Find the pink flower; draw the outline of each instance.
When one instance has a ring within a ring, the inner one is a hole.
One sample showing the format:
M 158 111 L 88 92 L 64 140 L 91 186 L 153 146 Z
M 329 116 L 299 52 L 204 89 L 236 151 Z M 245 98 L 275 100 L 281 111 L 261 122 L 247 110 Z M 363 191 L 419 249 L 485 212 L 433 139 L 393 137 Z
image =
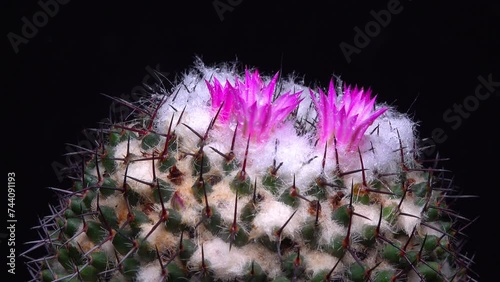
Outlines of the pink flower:
M 388 109 L 383 107 L 374 112 L 375 97 L 371 98 L 371 90 L 369 89 L 365 92 L 362 87 L 360 90 L 356 85 L 353 90 L 349 85 L 344 90 L 344 94 L 339 96 L 336 94 L 333 81 L 330 82 L 327 96 L 320 88 L 318 99 L 311 90 L 310 93 L 318 115 L 318 133 L 320 142 L 323 144 L 327 143 L 332 144 L 335 136 L 338 148 L 343 148 L 349 151 L 356 150 L 367 128 L 383 113 Z
M 302 91 L 291 94 L 290 92 L 279 95 L 275 100 L 275 89 L 278 77 L 278 72 L 267 85 L 262 81 L 257 70 L 252 73 L 246 70 L 244 82 L 236 79 L 234 88 L 227 80 L 224 88 L 215 78 L 213 86 L 207 83 L 212 99 L 212 109 L 219 108 L 223 100 L 224 104 L 219 115 L 222 117 L 221 121 L 226 122 L 231 118 L 235 119 L 239 125 L 238 131 L 242 134 L 244 138 L 251 136 L 252 140 L 263 142 L 267 140 L 274 129 L 280 125 L 294 109 L 296 109 L 301 100 L 299 97 Z
M 214 77 L 214 84 L 212 85 L 207 81 L 205 81 L 211 96 L 211 104 L 212 110 L 215 114 L 222 105 L 217 120 L 223 123 L 227 123 L 231 117 L 232 112 L 233 108 L 234 91 L 236 90 L 234 88 L 227 80 L 224 86 Z

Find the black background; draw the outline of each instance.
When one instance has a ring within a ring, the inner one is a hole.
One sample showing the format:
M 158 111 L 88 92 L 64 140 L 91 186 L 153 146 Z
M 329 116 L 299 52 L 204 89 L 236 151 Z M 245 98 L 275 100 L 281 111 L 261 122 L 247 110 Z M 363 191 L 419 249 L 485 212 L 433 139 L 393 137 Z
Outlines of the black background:
M 24 250 L 23 242 L 38 238 L 29 228 L 37 223 L 37 217 L 49 213 L 48 205 L 56 201 L 48 186 L 65 188 L 66 182 L 60 183 L 51 166 L 55 162 L 65 164 L 66 143 L 77 143 L 86 138 L 81 133 L 83 129 L 96 126 L 101 119 L 108 116 L 111 100 L 100 93 L 118 97 L 130 94 L 147 74 L 146 67 L 157 68 L 173 77 L 189 68 L 193 64 L 195 56 L 199 56 L 208 64 L 239 60 L 242 64 L 258 68 L 269 75 L 281 69 L 283 74 L 294 72 L 305 77 L 306 82 L 326 85 L 332 74 L 341 75 L 346 82 L 372 88 L 380 100 L 396 105 L 400 111 L 408 111 L 419 121 L 421 137 L 429 137 L 436 128 L 441 128 L 448 139 L 436 145 L 441 155 L 452 159 L 443 165 L 455 172 L 455 183 L 467 194 L 479 195 L 476 199 L 460 200 L 455 207 L 464 216 L 471 218 L 480 217 L 466 232 L 471 238 L 465 248 L 468 256 L 475 254 L 476 264 L 472 267 L 486 282 L 494 270 L 485 268 L 485 264 L 498 262 L 498 253 L 492 253 L 495 237 L 491 234 L 498 203 L 489 208 L 486 204 L 491 199 L 498 199 L 498 175 L 493 169 L 498 166 L 498 134 L 500 86 L 463 119 L 457 129 L 443 119 L 443 113 L 457 104 L 470 100 L 479 82 L 478 77 L 491 75 L 493 81 L 500 81 L 499 63 L 498 8 L 491 3 L 476 1 L 472 4 L 464 2 L 436 3 L 401 0 L 402 11 L 391 19 L 359 54 L 353 54 L 349 64 L 339 46 L 342 41 L 354 46 L 355 27 L 363 28 L 374 19 L 369 11 L 386 9 L 388 1 L 324 1 L 331 4 L 310 3 L 292 4 L 287 1 L 258 2 L 249 0 L 237 1 L 232 10 L 224 12 L 221 19 L 213 5 L 214 1 L 177 1 L 167 4 L 106 3 L 74 0 L 59 7 L 59 11 L 25 44 L 20 44 L 17 55 L 8 40 L 8 32 L 22 34 L 22 17 L 32 18 L 41 8 L 34 0 L 15 4 L 2 2 L 2 11 L 7 22 L 3 34 L 3 76 L 4 117 L 3 128 L 5 177 L 8 171 L 16 172 L 17 253 Z M 23 270 L 22 259 L 17 259 L 17 277 L 8 281 L 25 281 L 28 277 Z M 6 241 L 2 240 L 2 260 L 7 254 Z M 6 188 L 2 188 L 2 200 L 7 197 Z

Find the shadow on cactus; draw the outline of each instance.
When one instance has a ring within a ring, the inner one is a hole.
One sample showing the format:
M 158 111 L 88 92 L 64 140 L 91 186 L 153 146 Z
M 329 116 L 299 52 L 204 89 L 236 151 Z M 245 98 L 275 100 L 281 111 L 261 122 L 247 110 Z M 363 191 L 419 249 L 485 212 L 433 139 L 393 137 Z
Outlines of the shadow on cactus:
M 73 187 L 58 190 L 60 205 L 53 208 L 53 214 L 44 217 L 37 229 L 43 237 L 23 254 L 30 258 L 30 252 L 39 248 L 46 250 L 46 256 L 32 260 L 27 266 L 36 281 L 378 281 L 465 281 L 476 275 L 468 268 L 472 261 L 460 252 L 463 230 L 470 222 L 449 207 L 448 199 L 455 195 L 448 171 L 440 167 L 440 159 L 422 160 L 415 122 L 392 107 L 376 102 L 370 90 L 346 85 L 340 80 L 331 81 L 327 90 L 308 88 L 294 77 L 263 76 L 255 69 L 238 70 L 238 66 L 227 64 L 210 67 L 198 61 L 180 82 L 135 104 L 116 100 L 135 109 L 136 116 L 99 130 L 101 138 L 95 150 L 84 152 L 86 160 L 75 174 Z

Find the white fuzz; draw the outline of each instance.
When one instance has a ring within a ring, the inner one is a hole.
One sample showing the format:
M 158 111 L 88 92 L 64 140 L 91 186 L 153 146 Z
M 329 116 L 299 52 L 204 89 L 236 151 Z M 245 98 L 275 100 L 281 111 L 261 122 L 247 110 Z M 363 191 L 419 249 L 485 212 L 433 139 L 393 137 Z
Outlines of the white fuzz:
M 346 234 L 346 228 L 336 223 L 335 221 L 331 220 L 332 209 L 328 202 L 321 202 L 322 211 L 319 217 L 319 223 L 321 227 L 321 237 L 319 241 L 320 245 L 326 245 L 330 244 L 335 237 L 339 236 L 343 236 L 343 234 Z
M 242 274 L 244 270 L 251 262 L 247 252 L 234 246 L 229 251 L 229 244 L 223 241 L 219 238 L 213 238 L 215 239 L 203 243 L 204 256 L 211 269 L 216 273 L 216 278 L 228 281 L 232 277 L 236 277 Z M 193 266 L 197 266 L 201 264 L 201 246 L 193 255 L 190 262 Z
M 156 204 L 154 208 L 156 211 L 149 215 L 150 220 L 151 219 L 150 223 L 145 223 L 140 226 L 141 231 L 138 236 L 140 238 L 144 238 L 148 236 L 146 240 L 151 246 L 156 246 L 161 249 L 178 244 L 178 239 L 172 233 L 167 231 L 163 224 L 162 224 L 152 231 L 155 225 L 154 223 L 158 222 L 160 220 L 159 215 L 161 208 L 159 204 Z
M 308 269 L 312 271 L 312 276 L 316 275 L 318 272 L 326 270 L 328 271 L 337 263 L 338 259 L 334 257 L 323 252 L 317 251 L 307 251 L 301 254 L 304 256 L 304 261 Z M 339 269 L 343 267 L 341 261 L 337 266 Z
M 144 266 L 140 267 L 138 273 L 136 277 L 136 281 L 139 282 L 153 282 L 162 281 L 161 277 L 162 271 L 160 264 L 156 261 L 154 262 Z
M 116 146 L 114 158 L 123 158 L 127 157 L 127 150 L 129 150 L 129 156 L 130 160 L 126 165 L 121 161 L 117 161 L 119 166 L 128 166 L 128 169 L 118 169 L 116 173 L 113 174 L 114 180 L 119 183 L 123 181 L 125 170 L 127 173 L 127 182 L 130 186 L 130 188 L 142 196 L 147 198 L 151 196 L 151 186 L 140 181 L 151 183 L 153 180 L 153 173 L 151 165 L 144 165 L 144 161 L 131 161 L 135 159 L 142 158 L 143 152 L 141 149 L 141 141 L 136 139 L 131 138 L 130 141 L 125 141 L 121 142 Z
M 363 227 L 367 225 L 377 225 L 378 223 L 380 212 L 380 205 L 368 205 L 353 203 L 354 211 L 359 214 L 365 217 L 355 216 L 352 221 L 351 228 L 351 232 L 361 232 Z M 381 226 L 381 230 L 382 228 L 385 226 Z
M 442 226 L 438 225 L 440 224 L 436 222 L 427 222 L 427 224 L 435 228 L 433 228 L 425 226 L 421 226 L 420 231 L 422 234 L 433 235 L 439 237 L 440 237 L 444 234 L 438 230 L 441 230 Z
M 380 173 L 389 173 L 394 171 L 401 163 L 401 148 L 405 158 L 405 164 L 414 159 L 414 148 L 416 140 L 415 135 L 415 123 L 406 115 L 398 112 L 392 108 L 388 108 L 388 110 L 373 123 L 368 129 L 365 134 L 365 148 L 372 148 L 372 146 L 367 146 L 367 144 L 373 145 L 374 150 L 372 151 L 373 157 L 373 164 L 368 163 L 367 169 L 376 170 Z
M 214 206 L 220 214 L 222 218 L 226 222 L 233 222 L 235 202 L 236 195 L 231 190 L 228 181 L 222 181 L 213 187 L 213 192 L 209 194 L 208 199 L 209 204 Z M 249 197 L 239 197 L 238 202 L 237 216 L 241 215 L 241 210 L 249 200 Z
M 413 203 L 415 201 L 407 200 L 402 202 L 401 208 L 401 212 L 409 215 L 402 215 L 398 216 L 397 224 L 400 228 L 404 230 L 406 234 L 411 234 L 415 226 L 419 225 L 420 221 L 421 211 L 424 208 Z
M 129 141 L 125 141 L 121 142 L 115 146 L 115 150 L 114 157 L 117 158 L 124 158 L 127 156 L 127 152 L 132 155 L 136 157 L 140 157 L 142 154 L 141 148 L 139 140 L 134 138 L 130 138 L 130 143 L 127 142 Z
M 323 167 L 322 169 L 323 154 L 316 150 L 315 153 L 311 153 L 306 156 L 305 161 L 301 163 L 301 167 L 300 168 L 295 175 L 296 181 L 296 185 L 301 191 L 306 192 L 311 188 L 314 183 L 316 178 L 322 175 Z M 325 172 L 334 170 L 335 162 L 331 161 L 325 163 Z M 333 183 L 333 177 L 329 174 L 323 174 L 323 176 L 328 183 Z M 327 190 L 330 190 L 330 187 L 326 187 Z
M 280 202 L 268 198 L 260 203 L 260 209 L 253 222 L 256 234 L 263 233 L 270 237 L 273 241 L 275 231 L 283 226 L 286 221 L 290 218 L 294 211 L 291 207 L 281 202 Z M 299 209 L 283 230 L 282 235 L 293 239 L 295 235 L 293 231 L 299 229 L 307 216 L 305 209 Z
M 278 257 L 277 259 L 277 254 L 268 250 L 269 249 L 263 248 L 259 243 L 250 243 L 240 249 L 240 250 L 248 256 L 250 261 L 253 260 L 258 261 L 263 271 L 267 273 L 269 277 L 276 277 L 280 272 L 280 262 Z

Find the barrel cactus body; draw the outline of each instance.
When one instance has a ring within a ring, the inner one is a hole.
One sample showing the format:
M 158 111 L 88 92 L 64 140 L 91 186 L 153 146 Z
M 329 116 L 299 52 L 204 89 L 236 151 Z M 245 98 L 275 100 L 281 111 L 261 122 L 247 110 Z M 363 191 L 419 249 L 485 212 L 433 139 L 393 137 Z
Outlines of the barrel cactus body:
M 120 102 L 134 110 L 134 117 L 98 130 L 101 137 L 94 151 L 85 152 L 86 160 L 75 174 L 73 187 L 60 191 L 61 202 L 52 215 L 44 217 L 39 228 L 44 237 L 35 247 L 47 248 L 47 256 L 29 263 L 35 279 L 45 281 L 383 281 L 466 281 L 469 276 L 466 259 L 459 254 L 457 246 L 460 241 L 460 221 L 450 209 L 445 198 L 452 193 L 451 182 L 436 160 L 422 161 L 415 121 L 392 107 L 376 101 L 370 90 L 349 86 L 338 80 L 330 82 L 327 88 L 310 88 L 292 77 L 260 75 L 254 68 L 240 72 L 232 64 L 210 67 L 198 63 L 176 84 L 136 103 Z

